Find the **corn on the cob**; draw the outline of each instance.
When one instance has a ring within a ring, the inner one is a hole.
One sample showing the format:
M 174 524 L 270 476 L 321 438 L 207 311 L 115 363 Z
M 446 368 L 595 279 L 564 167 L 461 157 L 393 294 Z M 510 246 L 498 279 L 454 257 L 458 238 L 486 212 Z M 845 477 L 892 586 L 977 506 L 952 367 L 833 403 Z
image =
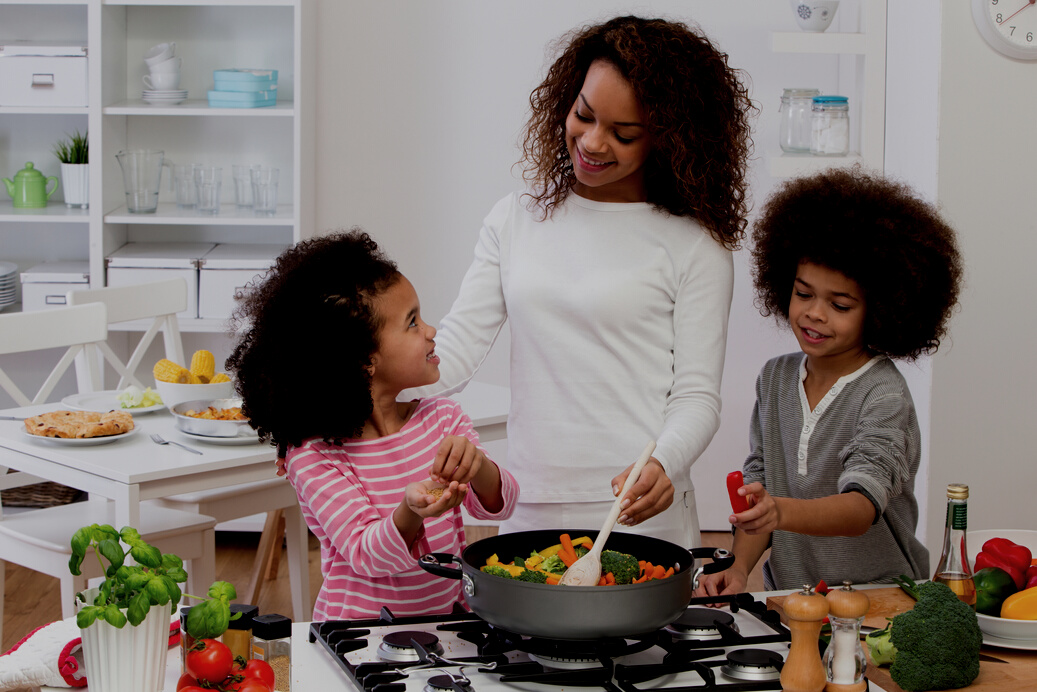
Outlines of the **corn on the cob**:
M 210 378 L 209 383 L 212 384 L 224 382 L 230 382 L 230 377 L 225 373 L 222 372 L 217 374 Z
M 214 374 L 215 361 L 214 356 L 210 351 L 202 349 L 194 352 L 189 369 L 191 373 L 197 377 L 202 383 L 209 382 Z
M 192 383 L 193 378 L 197 384 L 199 382 L 197 377 L 193 376 L 189 370 L 167 359 L 162 359 L 155 363 L 153 370 L 153 374 L 156 380 L 164 382 L 184 384 Z

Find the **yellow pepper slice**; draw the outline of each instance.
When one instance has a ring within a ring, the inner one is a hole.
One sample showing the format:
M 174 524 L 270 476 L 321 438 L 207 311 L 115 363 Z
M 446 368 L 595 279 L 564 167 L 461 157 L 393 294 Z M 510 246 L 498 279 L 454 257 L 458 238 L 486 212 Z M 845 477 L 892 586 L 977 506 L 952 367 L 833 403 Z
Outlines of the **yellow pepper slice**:
M 1027 620 L 1037 620 L 1037 587 L 1032 587 L 1011 595 L 1003 602 L 1001 610 L 1001 617 L 1006 619 Z

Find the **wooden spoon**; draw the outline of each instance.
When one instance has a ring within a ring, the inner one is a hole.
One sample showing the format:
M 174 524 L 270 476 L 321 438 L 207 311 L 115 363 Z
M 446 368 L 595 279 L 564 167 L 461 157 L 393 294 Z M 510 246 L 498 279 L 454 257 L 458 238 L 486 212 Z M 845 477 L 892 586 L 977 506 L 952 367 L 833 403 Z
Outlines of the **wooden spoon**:
M 601 567 L 600 555 L 613 528 L 620 515 L 622 501 L 626 494 L 635 483 L 656 448 L 656 442 L 650 441 L 631 470 L 606 519 L 590 551 L 575 562 L 567 569 L 559 581 L 560 585 L 575 586 L 595 586 L 599 584 Z

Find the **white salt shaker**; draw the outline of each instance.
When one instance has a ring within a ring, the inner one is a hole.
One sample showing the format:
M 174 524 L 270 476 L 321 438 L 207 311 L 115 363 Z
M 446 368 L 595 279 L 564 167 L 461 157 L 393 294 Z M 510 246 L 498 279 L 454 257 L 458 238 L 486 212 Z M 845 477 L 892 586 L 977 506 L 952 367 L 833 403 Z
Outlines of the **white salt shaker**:
M 845 156 L 849 150 L 849 110 L 847 97 L 834 95 L 819 95 L 812 98 L 811 137 L 810 151 L 812 155 L 827 156 Z

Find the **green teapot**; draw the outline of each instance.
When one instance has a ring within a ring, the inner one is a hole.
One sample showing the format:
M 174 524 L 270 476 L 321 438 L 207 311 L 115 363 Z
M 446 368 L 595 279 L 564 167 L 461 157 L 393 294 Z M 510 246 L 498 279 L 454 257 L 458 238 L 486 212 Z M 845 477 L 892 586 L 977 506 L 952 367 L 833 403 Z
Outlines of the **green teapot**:
M 40 208 L 45 207 L 50 196 L 58 189 L 58 178 L 54 176 L 46 177 L 34 167 L 33 162 L 27 162 L 24 169 L 15 174 L 13 181 L 7 178 L 2 179 L 12 200 L 14 208 Z M 54 181 L 54 187 L 47 193 L 47 187 L 50 181 Z

